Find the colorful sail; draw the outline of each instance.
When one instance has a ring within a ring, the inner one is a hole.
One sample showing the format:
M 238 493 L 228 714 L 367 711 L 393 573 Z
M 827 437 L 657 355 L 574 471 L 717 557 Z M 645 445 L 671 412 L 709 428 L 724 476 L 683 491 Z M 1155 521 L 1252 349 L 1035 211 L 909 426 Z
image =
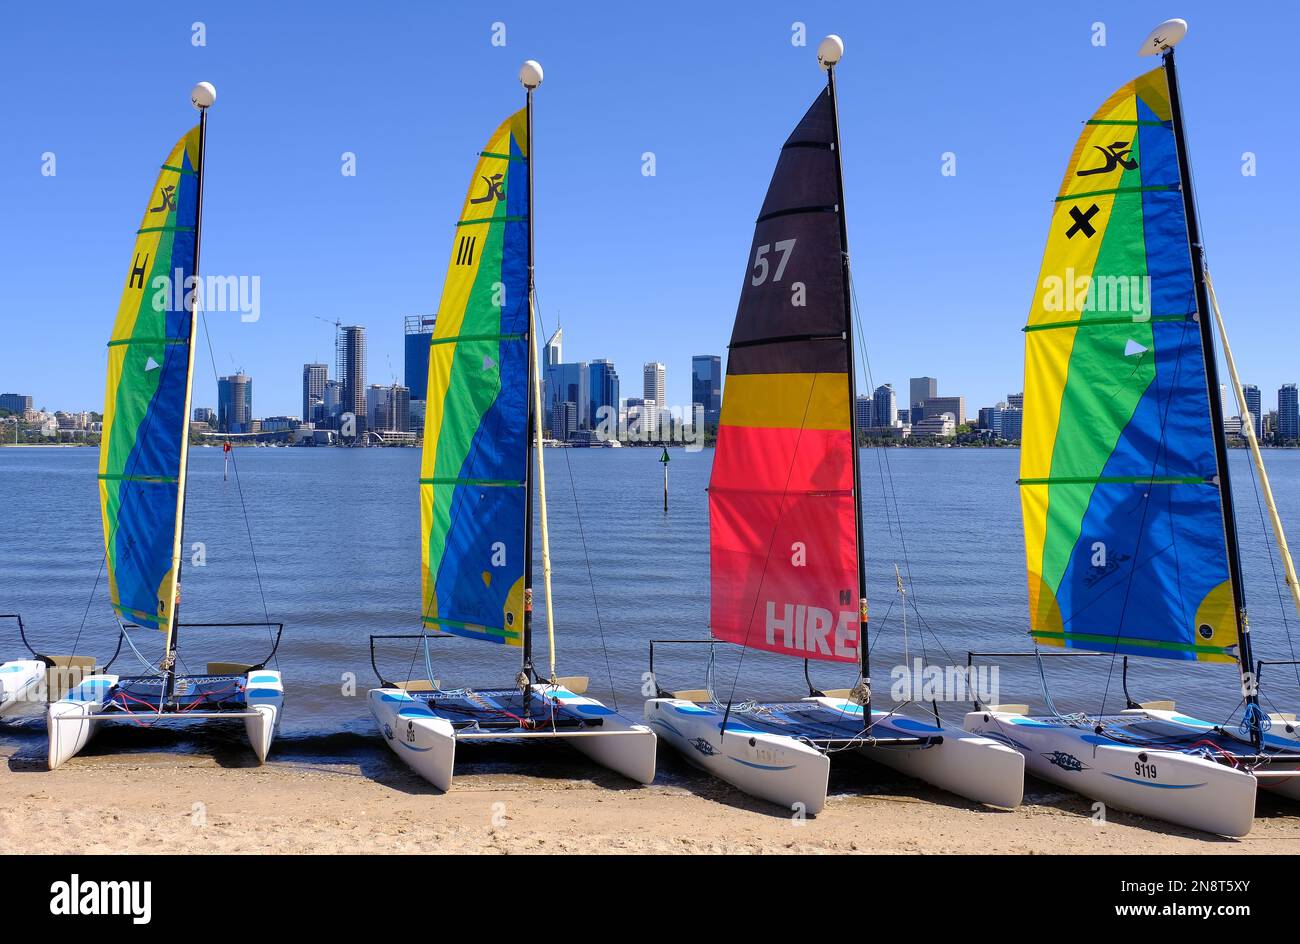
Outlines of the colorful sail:
M 1237 637 L 1214 436 L 1185 214 L 1166 74 L 1159 67 L 1118 90 L 1097 111 L 1078 139 L 1055 204 L 1048 243 L 1026 332 L 1026 371 L 1020 482 L 1026 546 L 1032 637 L 1042 644 L 1185 660 L 1232 661 Z
M 828 90 L 822 92 L 784 145 L 758 219 L 730 346 L 720 425 L 709 490 L 711 541 L 711 632 L 718 639 L 801 657 L 842 661 L 858 660 L 858 575 L 843 264 L 833 106 Z
M 98 474 L 111 604 L 122 621 L 158 628 L 170 635 L 179 563 L 175 553 L 182 523 L 180 502 L 190 371 L 192 315 L 184 294 L 193 273 L 198 205 L 199 127 L 182 136 L 167 156 L 145 207 L 108 349 L 107 381 Z
M 430 346 L 424 446 L 420 480 L 423 578 L 423 624 L 428 628 L 509 645 L 522 645 L 524 597 L 528 405 L 528 185 L 525 110 L 519 110 L 494 131 L 475 168 L 453 240 L 452 252 Z

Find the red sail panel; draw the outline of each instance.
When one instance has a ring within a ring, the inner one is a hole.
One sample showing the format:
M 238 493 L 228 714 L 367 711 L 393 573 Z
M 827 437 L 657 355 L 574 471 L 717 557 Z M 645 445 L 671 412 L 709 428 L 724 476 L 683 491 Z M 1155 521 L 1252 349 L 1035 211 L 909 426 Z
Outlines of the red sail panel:
M 858 582 L 850 402 L 843 271 L 832 102 L 824 90 L 784 145 L 757 224 L 730 346 L 721 420 L 710 485 L 711 573 L 711 632 L 718 639 L 803 658 L 851 662 L 859 660 Z

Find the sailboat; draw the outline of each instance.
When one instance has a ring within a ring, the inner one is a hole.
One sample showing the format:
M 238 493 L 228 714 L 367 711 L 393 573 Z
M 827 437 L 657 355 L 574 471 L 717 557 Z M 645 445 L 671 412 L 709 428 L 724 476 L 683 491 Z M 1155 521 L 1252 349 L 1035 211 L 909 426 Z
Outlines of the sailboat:
M 457 743 L 563 739 L 600 764 L 642 783 L 651 783 L 655 774 L 656 736 L 647 726 L 631 722 L 586 694 L 587 678 L 557 676 L 541 423 L 541 392 L 538 384 L 532 222 L 533 93 L 542 81 L 542 67 L 530 59 L 519 71 L 527 104 L 500 124 L 479 156 L 456 229 L 435 330 L 430 339 L 427 407 L 420 481 L 423 608 L 420 634 L 371 636 L 371 659 L 382 686 L 368 692 L 368 703 L 386 743 L 410 767 L 442 791 L 451 787 Z M 520 650 L 523 659 L 510 687 L 444 689 L 435 676 L 429 641 L 455 636 Z M 376 640 L 413 639 L 427 678 L 389 682 L 374 660 Z M 544 675 L 534 663 L 533 602 L 533 511 L 538 512 L 550 669 Z
M 1115 714 L 1060 713 L 1043 690 L 1051 715 L 1030 717 L 1026 705 L 976 706 L 964 725 L 1019 749 L 1031 773 L 1113 806 L 1213 833 L 1239 837 L 1251 830 L 1258 784 L 1300 797 L 1300 760 L 1293 716 L 1264 714 L 1249 632 L 1218 381 L 1212 309 L 1227 353 L 1226 337 L 1205 266 L 1189 167 L 1174 52 L 1188 25 L 1175 18 L 1151 32 L 1141 54 L 1162 56 L 1162 65 L 1116 90 L 1087 122 L 1074 149 L 1058 196 L 1026 338 L 1024 418 L 1020 476 L 1032 640 L 1038 645 L 1105 654 L 1102 678 L 1131 657 L 1237 665 L 1243 713 L 1239 722 L 1207 723 L 1177 710 L 1172 701 L 1134 702 Z M 1250 448 L 1266 493 L 1293 597 L 1300 609 L 1295 577 L 1235 367 L 1229 362 Z
M 10 660 L 0 665 L 0 719 L 20 713 L 25 708 L 37 706 L 45 707 L 52 696 L 57 699 L 89 675 L 103 672 L 94 656 L 54 655 L 38 652 L 28 640 L 21 614 L 0 614 L 0 620 L 13 620 L 23 645 L 31 655 L 30 659 Z M 120 634 L 117 649 L 106 665 L 110 667 L 120 653 L 123 640 Z
M 830 35 L 817 51 L 828 82 L 785 143 L 758 218 L 730 345 L 722 410 L 709 487 L 711 554 L 711 641 L 761 649 L 804 660 L 819 660 L 858 665 L 861 679 L 852 691 L 820 692 L 810 684 L 808 697 L 787 702 L 738 704 L 708 688 L 673 692 L 660 687 L 650 646 L 656 695 L 645 703 L 644 716 L 658 734 L 695 764 L 750 794 L 812 815 L 823 810 L 832 753 L 850 748 L 912 776 L 979 802 L 1014 808 L 1023 798 L 1023 761 L 1017 753 L 990 739 L 944 724 L 936 715 L 922 719 L 873 708 L 868 661 L 866 577 L 858 456 L 853 417 L 856 374 L 835 76 L 844 43 Z
M 281 673 L 264 667 L 275 654 L 282 625 L 180 623 L 180 590 L 194 351 L 207 115 L 217 93 L 209 83 L 198 83 L 191 92 L 191 102 L 200 113 L 199 124 L 185 133 L 167 154 L 145 206 L 108 349 L 108 367 L 98 477 L 110 601 L 124 638 L 148 670 L 138 676 L 100 673 L 86 677 L 47 707 L 49 769 L 57 768 L 81 751 L 102 724 L 121 721 L 144 727 L 163 720 L 242 719 L 259 762 L 265 760 L 280 721 L 284 695 Z M 206 674 L 183 674 L 179 669 L 179 629 L 219 626 L 276 629 L 271 653 L 259 663 L 208 663 Z M 151 663 L 131 640 L 131 631 L 143 627 L 163 634 L 162 658 Z

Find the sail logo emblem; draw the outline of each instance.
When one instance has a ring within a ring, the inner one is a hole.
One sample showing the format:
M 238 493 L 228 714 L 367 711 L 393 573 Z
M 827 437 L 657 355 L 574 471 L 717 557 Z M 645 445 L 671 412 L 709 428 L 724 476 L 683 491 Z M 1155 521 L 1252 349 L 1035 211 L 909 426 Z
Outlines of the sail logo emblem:
M 473 264 L 474 254 L 477 240 L 477 236 L 462 235 L 459 240 L 457 246 L 456 265 L 461 266 L 468 266 Z
M 1137 161 L 1127 157 L 1131 152 L 1130 142 L 1124 141 L 1116 141 L 1107 146 L 1093 145 L 1094 149 L 1101 152 L 1104 158 L 1103 166 L 1078 171 L 1076 175 L 1080 177 L 1109 173 L 1118 167 L 1122 167 L 1126 170 L 1132 170 L 1138 167 Z
M 714 756 L 717 752 L 711 743 L 703 737 L 693 739 L 690 743 L 701 754 L 707 756 Z
M 477 205 L 493 200 L 500 201 L 505 199 L 505 193 L 503 188 L 504 176 L 501 172 L 490 176 L 480 176 L 487 186 L 487 193 L 480 197 L 470 199 L 470 204 Z
M 1089 768 L 1085 765 L 1075 756 L 1066 752 L 1059 751 L 1042 754 L 1053 765 L 1070 772 L 1080 772 Z
M 168 185 L 161 188 L 160 193 L 160 201 L 159 205 L 150 208 L 148 212 L 152 213 L 167 212 L 175 209 L 176 189 L 175 185 Z
M 1069 208 L 1069 215 L 1074 222 L 1066 232 L 1066 237 L 1072 239 L 1077 232 L 1082 232 L 1086 238 L 1091 238 L 1097 231 L 1090 221 L 1099 211 L 1099 206 L 1094 202 L 1086 211 L 1081 211 L 1077 205 Z

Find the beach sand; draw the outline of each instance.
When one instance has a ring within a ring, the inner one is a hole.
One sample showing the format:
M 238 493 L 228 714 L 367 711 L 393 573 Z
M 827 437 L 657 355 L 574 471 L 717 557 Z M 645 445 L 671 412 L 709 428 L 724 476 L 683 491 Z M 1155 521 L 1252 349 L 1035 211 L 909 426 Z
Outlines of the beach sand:
M 852 756 L 835 759 L 830 800 L 824 813 L 801 823 L 698 772 L 661 745 L 660 774 L 653 786 L 640 787 L 590 764 L 563 745 L 506 745 L 464 750 L 451 791 L 443 795 L 409 772 L 376 738 L 353 734 L 278 743 L 268 764 L 259 767 L 238 737 L 181 742 L 173 732 L 108 729 L 84 753 L 56 772 L 44 770 L 44 734 L 34 726 L 0 727 L 0 853 L 810 853 L 1213 854 L 1300 853 L 1300 804 L 1263 798 L 1252 834 L 1241 840 L 1225 840 L 1113 811 L 1104 827 L 1092 822 L 1088 800 L 1030 779 L 1024 806 L 1011 812 L 979 807 Z

